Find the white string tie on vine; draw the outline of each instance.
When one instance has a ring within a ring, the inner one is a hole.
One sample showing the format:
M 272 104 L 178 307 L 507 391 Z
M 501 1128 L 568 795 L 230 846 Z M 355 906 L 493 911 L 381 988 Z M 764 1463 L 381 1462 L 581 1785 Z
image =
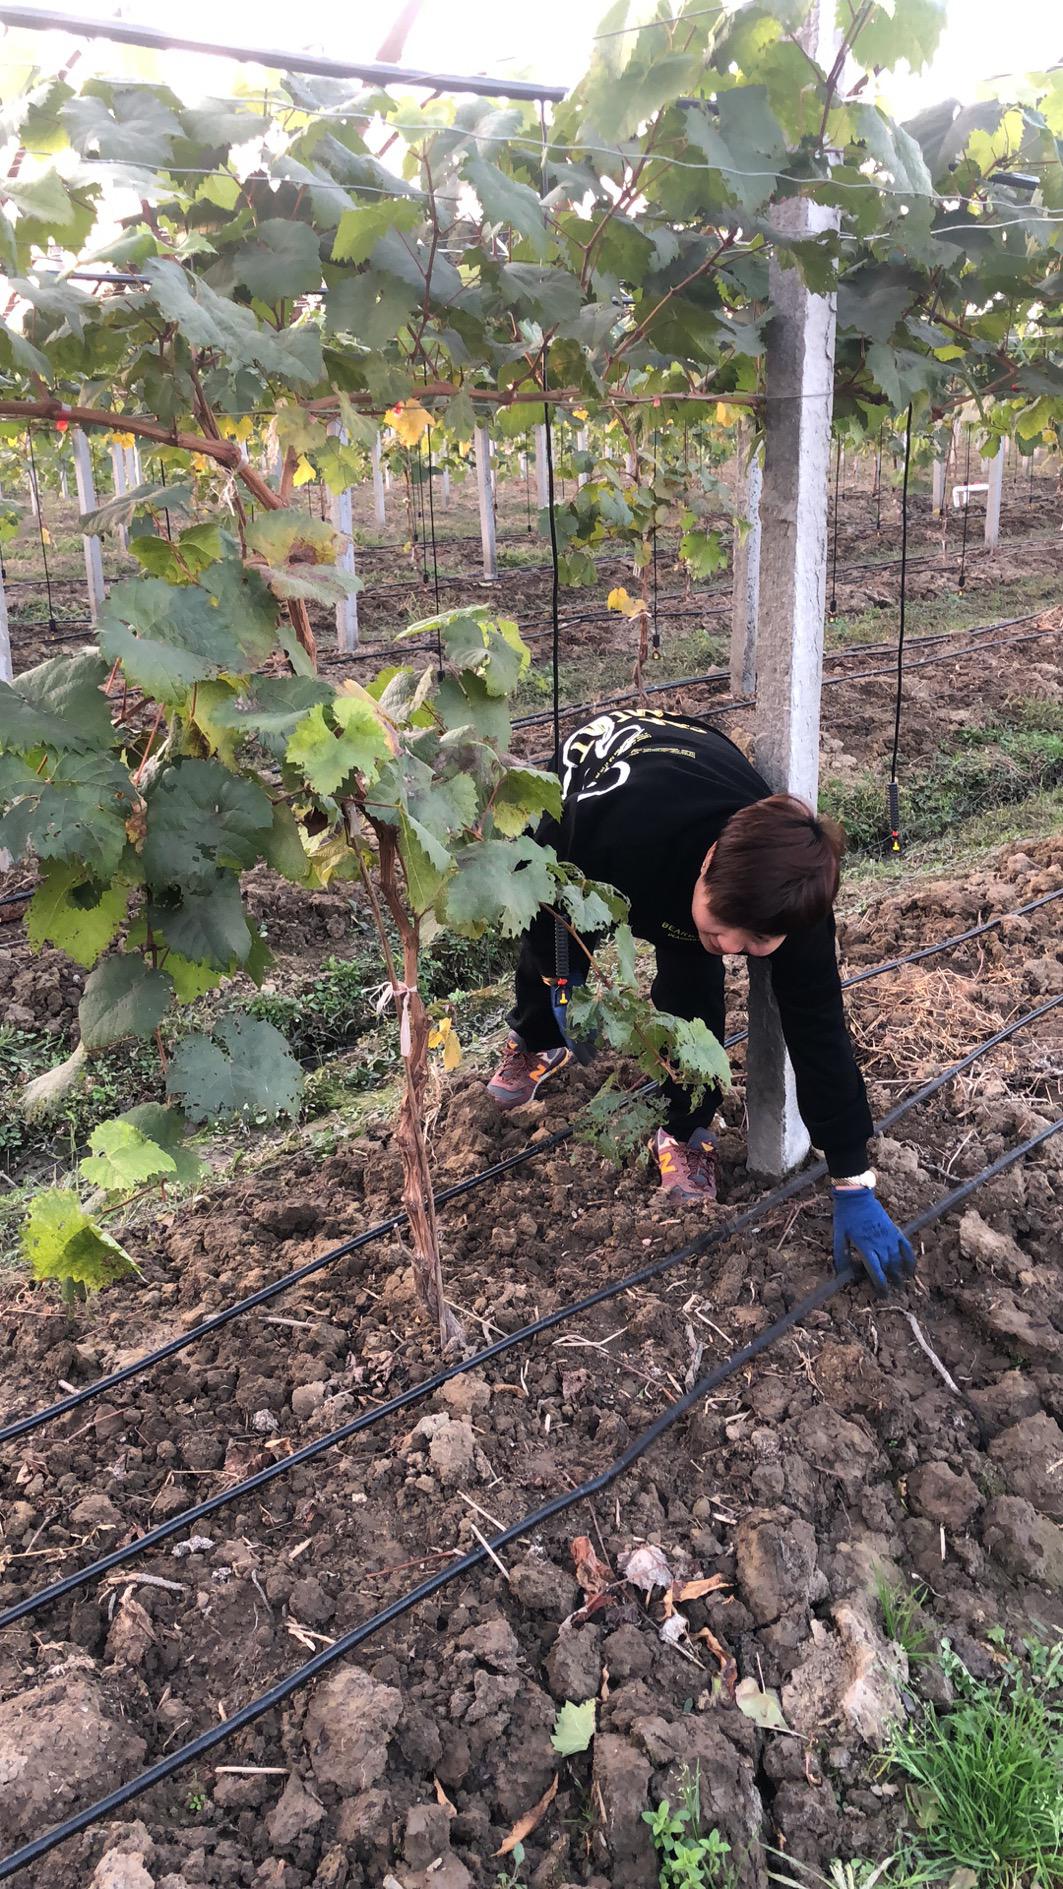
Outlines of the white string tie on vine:
M 391 1002 L 395 1003 L 399 1018 L 400 1040 L 400 1052 L 405 1057 L 409 1056 L 412 1045 L 409 1006 L 411 997 L 416 994 L 417 986 L 403 983 L 393 984 L 389 979 L 368 994 L 376 1015 L 381 1016 Z

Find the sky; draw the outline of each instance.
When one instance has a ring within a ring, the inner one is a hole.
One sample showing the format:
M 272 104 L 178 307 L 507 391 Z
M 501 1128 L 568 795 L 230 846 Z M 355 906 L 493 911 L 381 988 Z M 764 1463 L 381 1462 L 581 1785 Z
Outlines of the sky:
M 527 10 L 492 0 L 425 0 L 407 39 L 403 62 L 442 71 L 531 76 L 548 83 L 569 84 L 582 72 L 606 0 L 538 0 Z M 273 49 L 319 50 L 337 58 L 373 59 L 399 0 L 381 0 L 374 7 L 351 5 L 351 0 L 319 0 L 301 13 L 286 0 L 231 0 L 221 9 L 215 0 L 185 0 L 177 11 L 170 0 L 80 0 L 56 0 L 65 10 L 96 18 L 112 15 L 210 40 L 219 36 Z M 978 96 L 979 88 L 1002 72 L 1040 70 L 1063 59 L 1063 19 L 1052 0 L 1010 0 L 1003 11 L 998 0 L 951 0 L 948 26 L 932 66 L 918 77 L 901 70 L 891 81 L 885 101 L 901 117 L 949 95 L 966 102 Z

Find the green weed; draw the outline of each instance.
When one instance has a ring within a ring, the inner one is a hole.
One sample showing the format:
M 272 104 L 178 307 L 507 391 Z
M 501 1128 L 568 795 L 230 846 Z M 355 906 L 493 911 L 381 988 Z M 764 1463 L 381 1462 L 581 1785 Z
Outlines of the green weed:
M 1028 1669 L 1009 1659 L 995 1685 L 973 1677 L 946 1644 L 941 1661 L 956 1690 L 956 1703 L 945 1712 L 926 1703 L 916 1721 L 895 1731 L 884 1754 L 888 1767 L 907 1780 L 908 1805 L 917 1832 L 905 1856 L 915 1882 L 931 1883 L 961 1868 L 975 1872 L 980 1889 L 1014 1889 L 1063 1883 L 1063 1644 L 1031 1649 Z
M 933 1656 L 934 1649 L 929 1629 L 921 1613 L 929 1597 L 927 1588 L 923 1585 L 909 1587 L 900 1582 L 893 1583 L 882 1569 L 875 1574 L 875 1595 L 880 1609 L 887 1638 L 901 1647 L 907 1655 L 910 1667 L 925 1662 Z
M 643 1820 L 648 1824 L 659 1862 L 659 1889 L 712 1889 L 729 1881 L 732 1872 L 727 1862 L 731 1847 L 715 1828 L 704 1835 L 701 1828 L 700 1769 L 699 1764 L 692 1773 L 685 1766 L 680 1779 L 681 1803 L 674 1813 L 666 1799 L 653 1810 L 643 1812 Z

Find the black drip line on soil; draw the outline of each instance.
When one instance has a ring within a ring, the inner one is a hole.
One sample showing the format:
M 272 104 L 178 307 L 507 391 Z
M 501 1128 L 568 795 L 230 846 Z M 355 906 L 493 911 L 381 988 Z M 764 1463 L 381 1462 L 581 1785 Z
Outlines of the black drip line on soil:
M 360 1645 L 456 1580 L 462 1579 L 516 1541 L 536 1532 L 562 1514 L 607 1490 L 704 1398 L 767 1351 L 787 1333 L 857 1280 L 858 1274 L 849 1264 L 826 1278 L 738 1352 L 717 1365 L 668 1407 L 605 1468 L 573 1489 L 563 1491 L 378 1610 L 237 1711 L 109 1793 L 0 1860 L 0 1880 L 6 1880 L 74 1836 L 109 1817 L 126 1804 L 199 1759 L 285 1701 Z M 998 1156 L 994 1162 L 922 1211 L 903 1229 L 909 1240 L 959 1206 L 977 1190 L 1063 1130 L 1063 1117 Z
M 965 589 L 966 575 L 966 557 L 970 500 L 971 432 L 967 429 L 964 482 L 965 486 L 962 526 L 960 564 L 960 570 L 958 580 L 958 589 L 961 593 Z
M 48 627 L 53 636 L 59 631 L 55 615 L 47 550 L 47 542 L 42 510 L 41 489 L 37 476 L 32 434 L 32 429 L 27 428 L 26 436 L 30 463 L 30 472 L 39 542 L 42 560 L 48 612 Z
M 899 588 L 898 634 L 896 658 L 896 687 L 894 725 L 888 800 L 891 852 L 896 855 L 902 851 L 900 835 L 899 788 L 897 773 L 902 715 L 906 613 L 908 510 L 913 408 L 910 402 L 906 417 L 901 509 L 901 550 Z
M 0 1444 L 32 1432 L 141 1375 L 190 1346 L 312 1277 L 329 1265 L 391 1233 L 405 1223 L 406 1215 L 400 1211 L 292 1270 L 136 1360 L 45 1407 L 0 1427 Z M 1006 913 L 1000 914 L 963 931 L 854 974 L 842 981 L 843 990 L 957 947 L 991 931 L 1012 918 L 1023 916 L 1063 897 L 1063 886 Z M 562 1145 L 576 1131 L 573 1123 L 542 1139 L 439 1191 L 434 1200 L 438 1208 Z M 1055 997 L 1023 1020 L 1031 1020 L 1055 1007 L 1063 998 Z M 745 1031 L 728 1037 L 725 1048 L 745 1040 Z M 654 1085 L 648 1082 L 631 1095 L 651 1094 Z
M 503 1335 L 464 1360 L 448 1366 L 250 1476 L 158 1524 L 155 1528 L 0 1612 L 0 1630 L 77 1591 L 227 1506 L 423 1399 L 454 1378 L 480 1367 L 583 1313 L 650 1282 L 676 1266 L 702 1256 L 824 1177 L 827 1165 L 822 1160 L 785 1181 L 729 1221 L 618 1280 L 609 1283 L 570 1305 L 559 1307 L 514 1332 Z M 995 1047 L 1063 1002 L 1061 994 L 1019 1017 L 895 1105 L 876 1126 L 875 1133 L 883 1133 Z M 745 1032 L 728 1040 L 731 1045 L 744 1038 Z

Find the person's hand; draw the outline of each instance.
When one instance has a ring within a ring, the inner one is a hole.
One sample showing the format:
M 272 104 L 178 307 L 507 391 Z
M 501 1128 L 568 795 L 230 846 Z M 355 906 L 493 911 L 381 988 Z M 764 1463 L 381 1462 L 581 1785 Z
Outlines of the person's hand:
M 839 1270 L 845 1265 L 849 1243 L 855 1248 L 877 1292 L 884 1296 L 892 1285 L 896 1285 L 915 1273 L 916 1263 L 913 1247 L 879 1202 L 873 1188 L 867 1186 L 837 1187 L 832 1188 L 834 1211 L 834 1265 Z

